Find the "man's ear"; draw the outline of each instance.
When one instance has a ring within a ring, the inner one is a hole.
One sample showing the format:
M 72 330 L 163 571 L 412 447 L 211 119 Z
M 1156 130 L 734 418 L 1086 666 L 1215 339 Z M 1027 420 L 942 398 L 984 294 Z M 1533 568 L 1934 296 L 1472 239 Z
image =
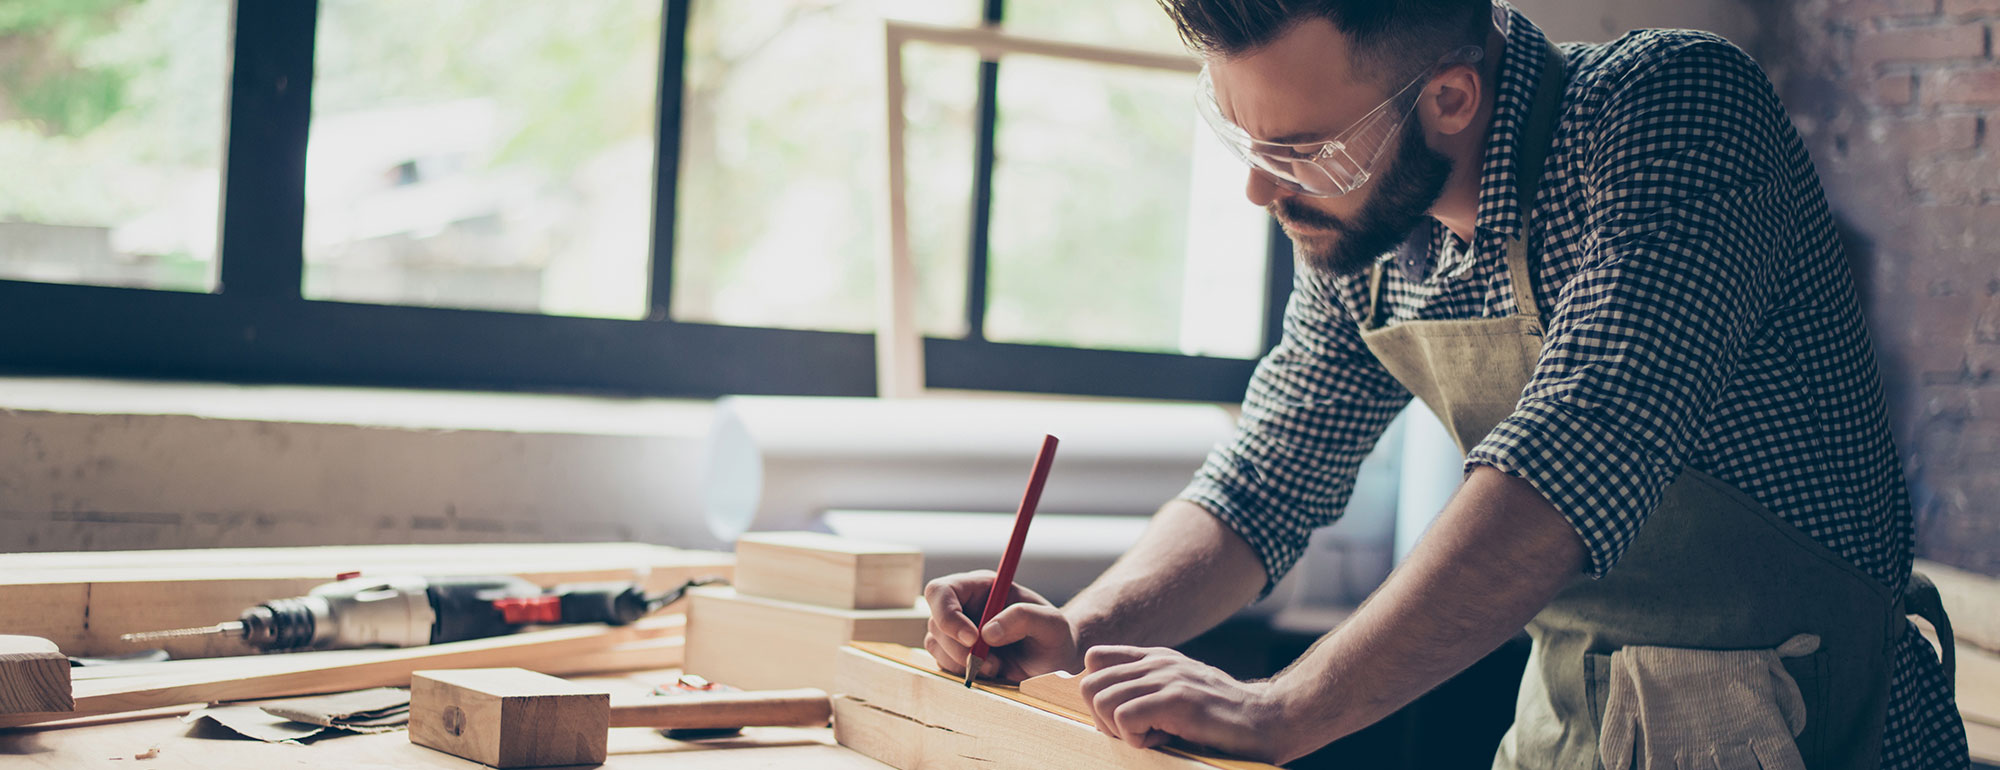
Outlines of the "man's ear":
M 1481 104 L 1482 86 L 1476 67 L 1464 64 L 1457 64 L 1446 67 L 1435 75 L 1425 86 L 1418 107 L 1424 114 L 1424 121 L 1435 131 L 1444 135 L 1455 135 L 1467 129 L 1476 117 Z

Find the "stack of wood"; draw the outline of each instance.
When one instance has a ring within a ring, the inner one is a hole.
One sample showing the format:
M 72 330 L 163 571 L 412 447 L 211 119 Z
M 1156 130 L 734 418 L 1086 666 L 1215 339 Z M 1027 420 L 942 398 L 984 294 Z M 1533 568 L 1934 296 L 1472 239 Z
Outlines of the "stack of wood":
M 2000 579 L 1961 570 L 1939 563 L 1919 559 L 1915 568 L 1931 578 L 1938 588 L 1955 633 L 1956 701 L 1963 719 L 1973 760 L 1987 764 L 2000 764 Z M 1934 634 L 1927 634 L 1934 645 L 1938 642 Z
M 431 576 L 513 574 L 543 586 L 574 582 L 639 580 L 649 591 L 670 590 L 695 577 L 731 575 L 734 560 L 727 554 L 636 544 L 502 544 L 230 549 L 3 555 L 0 567 L 0 630 L 48 640 L 70 657 L 103 657 L 133 652 L 135 645 L 118 640 L 123 633 L 207 625 L 234 619 L 243 609 L 261 602 L 300 595 L 349 571 L 372 575 L 411 574 Z M 33 698 L 0 700 L 0 728 L 133 711 L 184 712 L 209 702 L 280 697 L 409 684 L 413 670 L 516 665 L 549 674 L 566 675 L 674 667 L 682 662 L 685 601 L 628 627 L 578 626 L 524 632 L 508 636 L 403 649 L 346 650 L 258 655 L 240 640 L 222 636 L 166 640 L 165 647 L 178 660 L 75 669 L 71 710 L 30 708 Z M 49 657 L 15 644 L 17 654 L 0 656 L 0 692 L 19 685 Z
M 685 669 L 689 673 L 743 689 L 832 688 L 840 648 L 854 640 L 921 645 L 929 615 L 921 600 L 923 555 L 914 548 L 855 540 L 811 532 L 770 532 L 745 535 L 737 543 L 734 588 L 706 587 L 690 591 Z

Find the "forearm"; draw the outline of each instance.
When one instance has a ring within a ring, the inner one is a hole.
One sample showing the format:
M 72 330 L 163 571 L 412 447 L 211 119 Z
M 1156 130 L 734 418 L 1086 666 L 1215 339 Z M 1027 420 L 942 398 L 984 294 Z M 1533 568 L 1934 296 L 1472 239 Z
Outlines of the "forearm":
M 1077 631 L 1079 650 L 1098 644 L 1169 645 L 1181 643 L 1218 624 L 1256 597 L 1267 579 L 1261 560 L 1242 538 L 1200 506 L 1182 499 L 1166 504 L 1155 516 L 1138 543 L 1062 609 Z
M 1285 702 L 1292 741 L 1286 761 L 1381 719 L 1491 652 L 1520 629 L 1559 592 L 1580 574 L 1585 559 L 1582 542 L 1568 522 L 1528 484 L 1487 467 L 1476 468 L 1410 557 L 1349 621 L 1328 635 L 1273 681 Z

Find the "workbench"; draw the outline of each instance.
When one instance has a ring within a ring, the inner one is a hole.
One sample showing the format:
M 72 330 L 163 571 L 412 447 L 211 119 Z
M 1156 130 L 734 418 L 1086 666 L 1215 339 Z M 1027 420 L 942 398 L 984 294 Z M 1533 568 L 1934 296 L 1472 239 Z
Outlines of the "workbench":
M 174 715 L 54 728 L 0 728 L 0 767 L 17 768 L 148 770 L 218 770 L 282 768 L 345 770 L 356 768 L 413 768 L 421 770 L 477 770 L 485 766 L 410 743 L 406 731 L 369 735 L 336 734 L 319 737 L 304 745 L 274 744 L 242 738 L 210 722 L 184 723 Z M 835 744 L 831 728 L 750 728 L 738 737 L 692 742 L 673 741 L 648 728 L 611 728 L 606 763 L 600 767 L 616 770 L 671 768 L 675 770 L 733 770 L 741 768 L 810 768 L 830 770 L 889 770 L 887 766 Z M 678 671 L 657 671 L 624 676 L 575 678 L 616 694 L 643 694 L 652 682 L 670 681 Z M 157 748 L 155 757 L 137 761 L 134 756 Z

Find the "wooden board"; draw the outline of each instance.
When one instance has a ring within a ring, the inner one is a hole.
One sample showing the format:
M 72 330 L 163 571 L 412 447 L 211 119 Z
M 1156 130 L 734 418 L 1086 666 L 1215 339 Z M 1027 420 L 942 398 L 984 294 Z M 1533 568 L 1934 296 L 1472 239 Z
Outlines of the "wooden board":
M 232 673 L 238 676 L 279 672 L 298 668 L 364 663 L 379 659 L 385 649 L 320 651 L 91 666 L 72 669 L 71 677 L 78 682 L 144 677 L 161 678 L 184 678 Z M 680 667 L 683 661 L 685 616 L 676 614 L 650 617 L 638 622 L 646 638 L 537 664 L 545 674 L 570 676 Z
M 668 590 L 697 575 L 730 576 L 735 559 L 729 554 L 637 544 L 532 544 L 219 549 L 0 555 L 0 630 L 50 639 L 67 654 L 86 657 L 122 654 L 146 647 L 119 640 L 124 633 L 206 625 L 234 619 L 247 607 L 274 599 L 300 595 L 348 570 L 366 574 L 481 575 L 504 569 L 538 584 L 642 579 L 648 590 Z M 153 642 L 177 658 L 237 656 L 255 652 L 234 638 L 211 636 Z
M 609 710 L 609 694 L 557 678 L 517 668 L 481 668 L 417 672 L 411 682 L 409 740 L 421 745 L 498 768 L 527 768 L 580 764 L 600 764 L 605 758 Z
M 1937 562 L 1918 560 L 1914 568 L 1930 577 L 1936 586 L 1954 629 L 1954 634 L 1960 643 L 1973 645 L 1994 653 L 2000 653 L 2000 579 L 1960 570 Z
M 850 641 L 858 640 L 921 644 L 928 618 L 927 608 L 916 602 L 894 610 L 859 610 L 837 609 L 742 595 L 730 588 L 704 587 L 689 592 L 686 671 L 745 690 L 809 687 L 832 691 L 837 653 Z
M 578 626 L 526 632 L 514 635 L 404 649 L 340 651 L 267 656 L 275 662 L 246 668 L 218 667 L 192 673 L 81 680 L 75 684 L 75 709 L 69 713 L 36 712 L 0 716 L 0 727 L 30 724 L 93 714 L 106 714 L 189 704 L 324 693 L 385 686 L 408 686 L 414 670 L 517 666 L 546 673 L 564 673 L 566 659 L 680 632 L 679 624 L 649 620 L 626 627 Z
M 0 729 L 0 765 L 12 770 L 350 770 L 361 768 L 395 768 L 399 770 L 481 770 L 482 765 L 411 743 L 405 732 L 346 736 L 317 741 L 305 747 L 236 739 L 214 725 L 184 723 L 175 718 L 162 717 L 52 729 L 40 727 Z M 675 741 L 645 728 L 611 728 L 607 737 L 608 751 L 602 770 L 738 770 L 749 767 L 825 770 L 886 770 L 886 766 L 834 743 L 831 730 L 820 728 L 747 728 L 741 736 L 694 742 Z M 618 697 L 639 697 L 658 684 L 674 680 L 674 672 L 653 672 L 642 678 L 625 676 L 584 678 L 576 681 Z M 134 762 L 134 755 L 156 749 L 155 758 Z
M 2000 656 L 1961 643 L 1956 649 L 1956 678 L 1955 687 L 1956 701 L 1963 718 L 1968 724 L 1978 723 L 2000 730 Z
M 858 540 L 813 532 L 768 532 L 743 535 L 736 544 L 737 570 L 734 585 L 743 594 L 845 609 L 898 609 L 908 607 L 922 592 L 923 554 L 916 548 Z
M 1965 726 L 1967 733 L 1971 758 L 1982 763 L 2000 765 L 2000 727 L 1976 723 L 1967 722 Z
M 53 642 L 32 636 L 0 635 L 0 714 L 31 712 L 65 712 L 73 708 L 69 662 Z
M 1089 704 L 1080 689 L 1080 678 L 1068 672 L 1059 671 L 1024 679 L 1018 688 L 1021 695 L 1054 707 L 1048 710 L 1072 716 L 1080 721 L 1094 723 L 1094 718 L 1090 714 Z
M 834 704 L 836 738 L 840 743 L 897 768 L 1023 770 L 1057 767 L 1113 767 L 1128 770 L 1186 770 L 1212 767 L 1233 770 L 1275 770 L 1275 766 L 1177 747 L 1138 749 L 1098 732 L 1085 716 L 1029 697 L 1012 687 L 981 682 L 967 689 L 960 680 L 943 673 L 925 652 L 901 645 L 858 643 L 840 652 Z

